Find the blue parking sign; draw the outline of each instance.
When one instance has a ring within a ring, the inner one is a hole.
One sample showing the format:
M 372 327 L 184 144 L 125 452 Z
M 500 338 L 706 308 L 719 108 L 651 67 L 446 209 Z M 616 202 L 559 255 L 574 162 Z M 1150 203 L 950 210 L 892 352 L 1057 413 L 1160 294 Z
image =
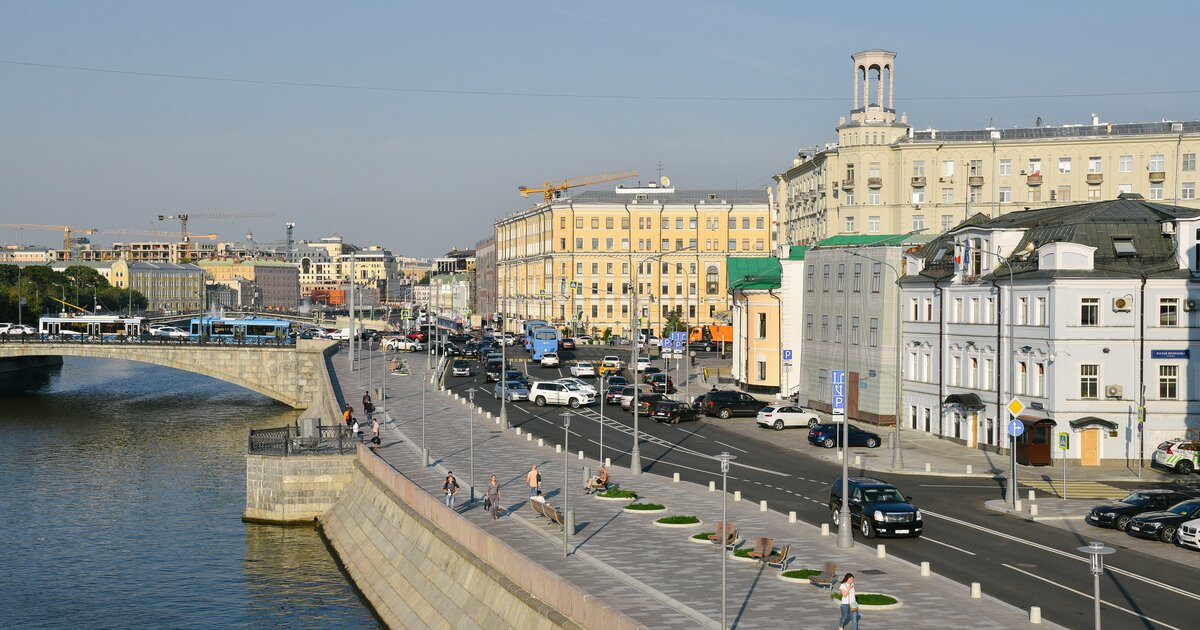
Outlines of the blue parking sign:
M 783 352 L 783 361 L 791 361 L 793 357 L 792 350 L 786 348 Z
M 845 370 L 831 370 L 832 398 L 832 414 L 845 414 Z

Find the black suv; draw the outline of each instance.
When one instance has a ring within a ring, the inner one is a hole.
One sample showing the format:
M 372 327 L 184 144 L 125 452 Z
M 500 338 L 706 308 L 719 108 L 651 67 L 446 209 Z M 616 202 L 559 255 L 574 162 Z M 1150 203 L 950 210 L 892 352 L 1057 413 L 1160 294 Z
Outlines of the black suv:
M 485 372 L 485 377 L 487 382 L 499 381 L 501 373 L 503 369 L 503 365 L 500 359 L 493 360 L 495 361 L 490 360 L 486 363 Z
M 705 394 L 701 409 L 706 416 L 715 416 L 726 419 L 734 415 L 754 416 L 767 404 L 743 392 L 723 390 L 713 390 Z
M 921 511 L 911 504 L 911 497 L 906 497 L 894 486 L 876 478 L 866 477 L 852 477 L 848 479 L 849 497 L 850 527 L 857 527 L 864 537 L 871 538 L 877 536 L 902 536 L 915 537 L 920 536 L 923 526 Z M 838 478 L 830 489 L 829 506 L 835 526 L 840 526 L 840 512 L 842 505 L 842 479 Z
M 657 422 L 662 422 L 673 424 L 685 421 L 691 421 L 698 420 L 699 413 L 685 402 L 669 401 L 664 400 L 655 402 L 651 406 L 650 417 Z

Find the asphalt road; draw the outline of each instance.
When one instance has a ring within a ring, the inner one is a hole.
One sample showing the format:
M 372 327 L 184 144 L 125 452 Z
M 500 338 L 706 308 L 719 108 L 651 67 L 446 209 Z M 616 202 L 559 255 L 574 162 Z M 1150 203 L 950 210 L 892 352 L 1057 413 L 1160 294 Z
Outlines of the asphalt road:
M 1093 624 L 1093 582 L 1085 556 L 1075 549 L 1088 543 L 1088 538 L 1060 529 L 1012 518 L 984 508 L 984 501 L 1004 496 L 1004 480 L 967 479 L 906 475 L 891 477 L 876 474 L 895 484 L 922 509 L 926 531 L 920 539 L 878 539 L 867 542 L 856 532 L 856 544 L 887 543 L 888 552 L 915 563 L 930 561 L 932 569 L 964 585 L 979 581 L 986 593 L 1023 609 L 1040 605 L 1045 619 L 1073 628 L 1090 628 Z M 773 430 L 751 437 L 722 425 L 732 422 L 707 418 L 695 423 L 664 425 L 643 419 L 639 422 L 641 459 L 644 472 L 670 477 L 676 471 L 691 482 L 720 481 L 719 466 L 713 457 L 724 450 L 737 456 L 728 479 L 730 493 L 739 489 L 747 500 L 767 500 L 771 509 L 785 513 L 794 510 L 800 520 L 816 525 L 829 522 L 828 491 L 842 467 L 772 443 Z M 1106 571 L 1101 580 L 1102 618 L 1105 628 L 1195 628 L 1200 614 L 1200 570 L 1129 549 L 1121 549 L 1106 558 Z M 628 470 L 634 417 L 617 406 L 606 405 L 602 422 L 600 404 L 574 410 L 519 401 L 508 405 L 509 423 L 553 443 L 562 443 L 562 412 L 572 413 L 570 450 L 585 450 L 589 457 L 600 458 L 603 439 L 603 456 L 613 459 L 610 475 L 625 486 L 637 487 Z M 494 383 L 485 383 L 481 370 L 471 378 L 447 377 L 447 386 L 461 393 L 476 387 L 476 403 L 498 415 L 501 402 L 493 398 Z M 575 352 L 563 351 L 564 365 L 556 370 L 529 365 L 523 369 L 534 380 L 569 376 L 568 365 L 576 356 L 594 361 L 615 349 L 588 347 Z M 509 360 L 522 360 L 528 357 L 520 347 L 510 347 Z M 693 396 L 709 388 L 707 384 L 692 382 Z M 682 381 L 676 377 L 677 399 L 683 400 Z M 628 346 L 616 350 L 627 362 Z M 1196 553 L 1180 548 L 1177 553 Z

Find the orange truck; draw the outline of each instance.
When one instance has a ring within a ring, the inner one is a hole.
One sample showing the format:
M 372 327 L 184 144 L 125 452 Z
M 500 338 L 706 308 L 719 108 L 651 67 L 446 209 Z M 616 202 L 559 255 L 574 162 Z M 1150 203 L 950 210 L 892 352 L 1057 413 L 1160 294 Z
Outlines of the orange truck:
M 689 342 L 702 341 L 709 341 L 715 343 L 733 343 L 733 331 L 731 325 L 704 325 L 692 327 L 689 333 Z

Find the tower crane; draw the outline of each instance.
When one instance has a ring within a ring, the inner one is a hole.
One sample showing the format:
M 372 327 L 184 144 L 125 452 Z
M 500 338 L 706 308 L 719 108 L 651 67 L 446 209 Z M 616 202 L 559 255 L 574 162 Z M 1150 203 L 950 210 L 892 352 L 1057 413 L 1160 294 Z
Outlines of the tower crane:
M 277 216 L 275 213 L 181 213 L 173 215 L 157 215 L 158 221 L 173 220 L 178 219 L 180 222 L 180 237 L 183 244 L 181 254 L 181 258 L 189 258 L 189 234 L 187 231 L 187 223 L 189 219 L 221 219 L 244 218 L 264 218 Z
M 566 179 L 554 182 L 544 182 L 542 188 L 531 188 L 519 185 L 518 190 L 522 197 L 527 197 L 532 193 L 544 193 L 544 202 L 549 202 L 560 196 L 563 191 L 573 188 L 635 177 L 639 174 L 636 169 L 604 173 L 582 177 Z
M 0 224 L 0 228 L 5 229 L 30 230 L 43 230 L 62 231 L 64 236 L 63 247 L 63 260 L 70 260 L 71 256 L 72 232 L 90 234 L 97 232 L 98 230 L 94 228 L 79 229 L 66 225 L 22 224 Z

